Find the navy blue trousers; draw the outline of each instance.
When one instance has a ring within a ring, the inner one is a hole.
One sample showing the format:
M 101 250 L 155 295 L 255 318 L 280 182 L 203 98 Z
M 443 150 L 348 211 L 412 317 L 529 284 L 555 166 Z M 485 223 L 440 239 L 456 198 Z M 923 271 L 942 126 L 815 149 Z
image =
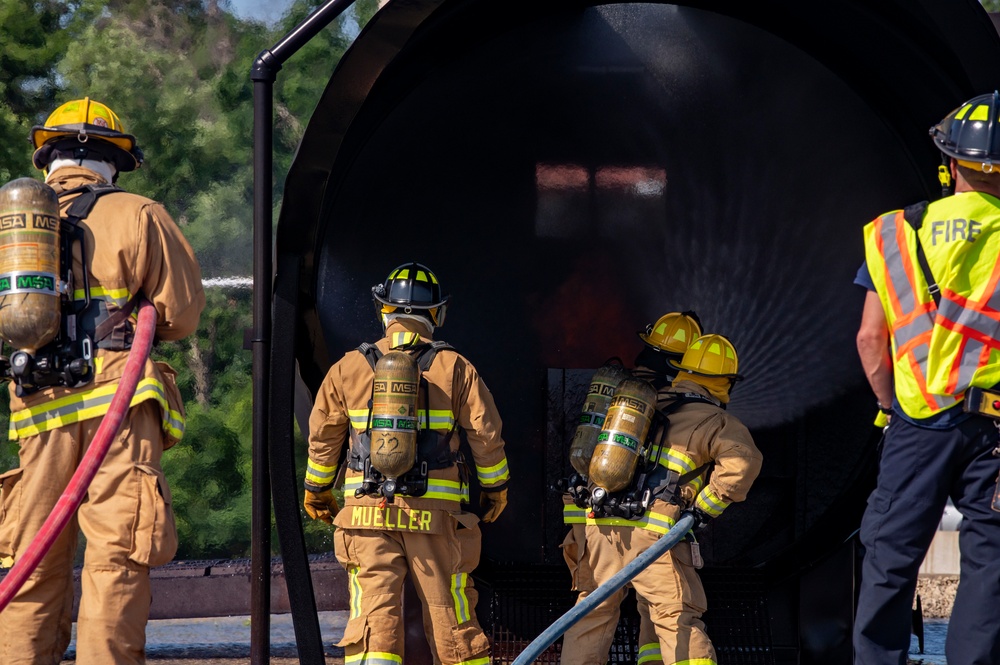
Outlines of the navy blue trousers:
M 865 551 L 854 631 L 855 665 L 905 665 L 910 641 L 912 608 L 919 568 L 939 524 L 948 496 L 963 516 L 960 527 L 961 577 L 947 631 L 946 656 L 949 665 L 1000 665 L 1000 514 L 990 509 L 1000 464 L 1000 459 L 991 455 L 998 442 L 998 431 L 991 419 L 974 417 L 949 430 L 932 430 L 918 427 L 894 417 L 885 437 L 880 460 L 877 486 L 869 498 L 859 534 Z

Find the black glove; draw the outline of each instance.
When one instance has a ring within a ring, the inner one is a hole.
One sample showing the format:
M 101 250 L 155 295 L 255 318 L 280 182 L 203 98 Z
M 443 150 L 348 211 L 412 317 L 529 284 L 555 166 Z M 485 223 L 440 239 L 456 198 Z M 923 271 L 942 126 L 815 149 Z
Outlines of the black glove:
M 711 521 L 712 517 L 697 508 L 692 508 L 682 512 L 681 517 L 688 515 L 692 516 L 694 520 L 691 531 L 697 531 L 701 530 Z

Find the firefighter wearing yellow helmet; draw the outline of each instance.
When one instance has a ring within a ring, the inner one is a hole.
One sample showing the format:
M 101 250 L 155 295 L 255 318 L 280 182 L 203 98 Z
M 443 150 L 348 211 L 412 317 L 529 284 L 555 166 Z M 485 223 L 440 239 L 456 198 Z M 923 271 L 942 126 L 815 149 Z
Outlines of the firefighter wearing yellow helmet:
M 695 338 L 680 358 L 668 361 L 677 373 L 669 389 L 660 392 L 657 403 L 662 419 L 650 438 L 652 467 L 643 470 L 643 489 L 648 489 L 652 500 L 642 512 L 602 513 L 605 504 L 596 507 L 584 517 L 587 563 L 598 585 L 604 584 L 669 530 L 685 511 L 694 514 L 699 528 L 703 528 L 735 502 L 743 501 L 760 470 L 762 457 L 745 425 L 725 410 L 733 384 L 741 378 L 735 346 L 723 335 L 709 334 Z M 641 603 L 647 605 L 658 643 L 651 644 L 664 664 L 693 663 L 715 665 L 717 657 L 701 617 L 708 603 L 697 569 L 703 565 L 696 539 L 692 537 L 675 546 L 631 581 Z M 563 639 L 561 662 L 566 665 L 604 665 L 607 661 L 619 613 L 617 595 L 598 605 L 569 629 Z
M 643 343 L 643 347 L 634 362 L 633 374 L 651 383 L 656 390 L 668 387 L 676 373 L 676 368 L 671 365 L 669 361 L 680 360 L 692 342 L 701 335 L 701 324 L 697 314 L 692 311 L 666 313 L 637 334 Z
M 23 555 L 69 483 L 107 411 L 127 359 L 134 333 L 134 311 L 139 298 L 148 300 L 157 308 L 156 339 L 178 340 L 195 332 L 205 301 L 198 261 L 178 226 L 160 203 L 115 186 L 119 173 L 137 169 L 143 154 L 116 114 L 104 103 L 87 98 L 66 102 L 30 132 L 34 165 L 45 174 L 45 186 L 53 190 L 64 229 L 66 260 L 59 263 L 63 296 L 61 328 L 53 341 L 25 351 L 17 374 L 10 381 L 10 437 L 20 445 L 20 467 L 0 475 L 0 566 L 11 566 Z M 73 567 L 79 528 L 86 540 L 76 638 L 76 660 L 81 665 L 144 663 L 145 631 L 151 600 L 149 568 L 170 562 L 178 546 L 170 493 L 161 469 L 161 454 L 184 435 L 184 409 L 172 367 L 148 359 L 120 434 L 112 444 L 74 519 L 4 611 L 0 623 L 0 662 L 10 665 L 58 662 L 71 640 Z M 0 236 L 0 256 L 11 261 L 10 248 Z M 75 370 L 52 373 L 53 365 Z
M 578 474 L 567 479 L 567 489 L 571 491 L 564 495 L 563 522 L 570 527 L 561 545 L 563 557 L 569 569 L 573 590 L 578 591 L 577 603 L 598 587 L 589 564 L 585 538 L 586 506 L 579 503 L 587 491 L 590 461 L 607 416 L 615 388 L 626 378 L 640 379 L 650 384 L 658 396 L 668 391 L 677 370 L 669 364 L 669 360 L 680 360 L 688 347 L 701 333 L 700 321 L 695 311 L 667 312 L 637 334 L 643 345 L 630 370 L 611 360 L 595 372 L 570 449 L 571 463 Z M 659 656 L 659 645 L 645 598 L 636 596 L 639 617 L 638 646 L 637 653 L 641 663 L 651 665 L 663 663 Z M 622 588 L 610 602 L 622 602 L 627 592 Z
M 447 665 L 490 665 L 489 641 L 476 616 L 477 593 L 470 575 L 479 562 L 481 542 L 480 522 L 494 522 L 506 507 L 509 476 L 500 416 L 491 393 L 468 358 L 434 336 L 434 330 L 443 324 L 448 301 L 434 272 L 422 264 L 410 262 L 393 269 L 371 292 L 377 316 L 384 327 L 384 337 L 350 351 L 330 368 L 316 395 L 309 426 L 309 450 L 304 487 L 304 509 L 310 517 L 338 526 L 333 533 L 335 553 L 350 578 L 351 614 L 341 642 L 348 663 L 404 663 L 405 628 L 401 608 L 404 579 L 412 579 L 424 606 L 425 629 L 435 661 Z M 470 470 L 459 451 L 464 431 L 479 487 L 482 518 L 468 510 Z M 343 511 L 333 493 L 340 466 L 345 466 Z M 397 395 L 395 416 L 379 405 L 391 391 Z M 392 387 L 392 374 L 382 366 L 387 357 L 401 370 Z M 413 402 L 402 398 L 411 384 L 416 388 Z M 409 435 L 416 426 L 415 459 Z M 389 438 L 394 429 L 400 433 L 394 449 Z M 398 356 L 411 356 L 416 370 Z M 389 460 L 384 452 L 402 452 Z

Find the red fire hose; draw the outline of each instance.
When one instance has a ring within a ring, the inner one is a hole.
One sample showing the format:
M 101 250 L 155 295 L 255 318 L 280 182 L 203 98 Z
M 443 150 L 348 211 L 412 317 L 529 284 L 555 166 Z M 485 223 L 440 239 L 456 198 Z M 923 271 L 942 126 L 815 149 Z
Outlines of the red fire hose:
M 103 418 L 92 442 L 72 478 L 47 519 L 28 547 L 15 563 L 4 579 L 0 581 L 0 613 L 4 610 L 14 596 L 41 561 L 82 503 L 88 488 L 107 454 L 111 443 L 121 428 L 151 349 L 155 331 L 156 311 L 152 303 L 144 299 L 139 302 L 138 322 L 130 353 L 109 409 Z

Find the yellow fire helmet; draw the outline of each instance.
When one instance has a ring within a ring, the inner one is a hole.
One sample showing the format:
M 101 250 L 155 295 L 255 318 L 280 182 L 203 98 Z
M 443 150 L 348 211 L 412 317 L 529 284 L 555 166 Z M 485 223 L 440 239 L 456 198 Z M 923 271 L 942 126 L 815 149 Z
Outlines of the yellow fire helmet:
M 73 151 L 78 158 L 98 158 L 112 162 L 119 172 L 133 171 L 143 164 L 143 151 L 137 146 L 135 137 L 126 133 L 119 117 L 105 104 L 86 97 L 64 103 L 52 112 L 43 125 L 35 125 L 30 132 L 30 140 L 34 146 L 33 163 L 36 168 L 44 171 L 50 162 L 53 150 Z
M 738 359 L 735 348 L 727 338 L 718 334 L 708 334 L 698 337 L 685 352 L 680 362 L 673 360 L 668 360 L 669 364 L 676 369 L 701 376 L 714 377 L 726 377 L 735 381 L 744 378 L 738 374 Z
M 693 341 L 701 336 L 702 332 L 693 312 L 670 312 L 662 316 L 654 323 L 647 325 L 645 330 L 637 333 L 641 340 L 654 350 L 682 356 Z

